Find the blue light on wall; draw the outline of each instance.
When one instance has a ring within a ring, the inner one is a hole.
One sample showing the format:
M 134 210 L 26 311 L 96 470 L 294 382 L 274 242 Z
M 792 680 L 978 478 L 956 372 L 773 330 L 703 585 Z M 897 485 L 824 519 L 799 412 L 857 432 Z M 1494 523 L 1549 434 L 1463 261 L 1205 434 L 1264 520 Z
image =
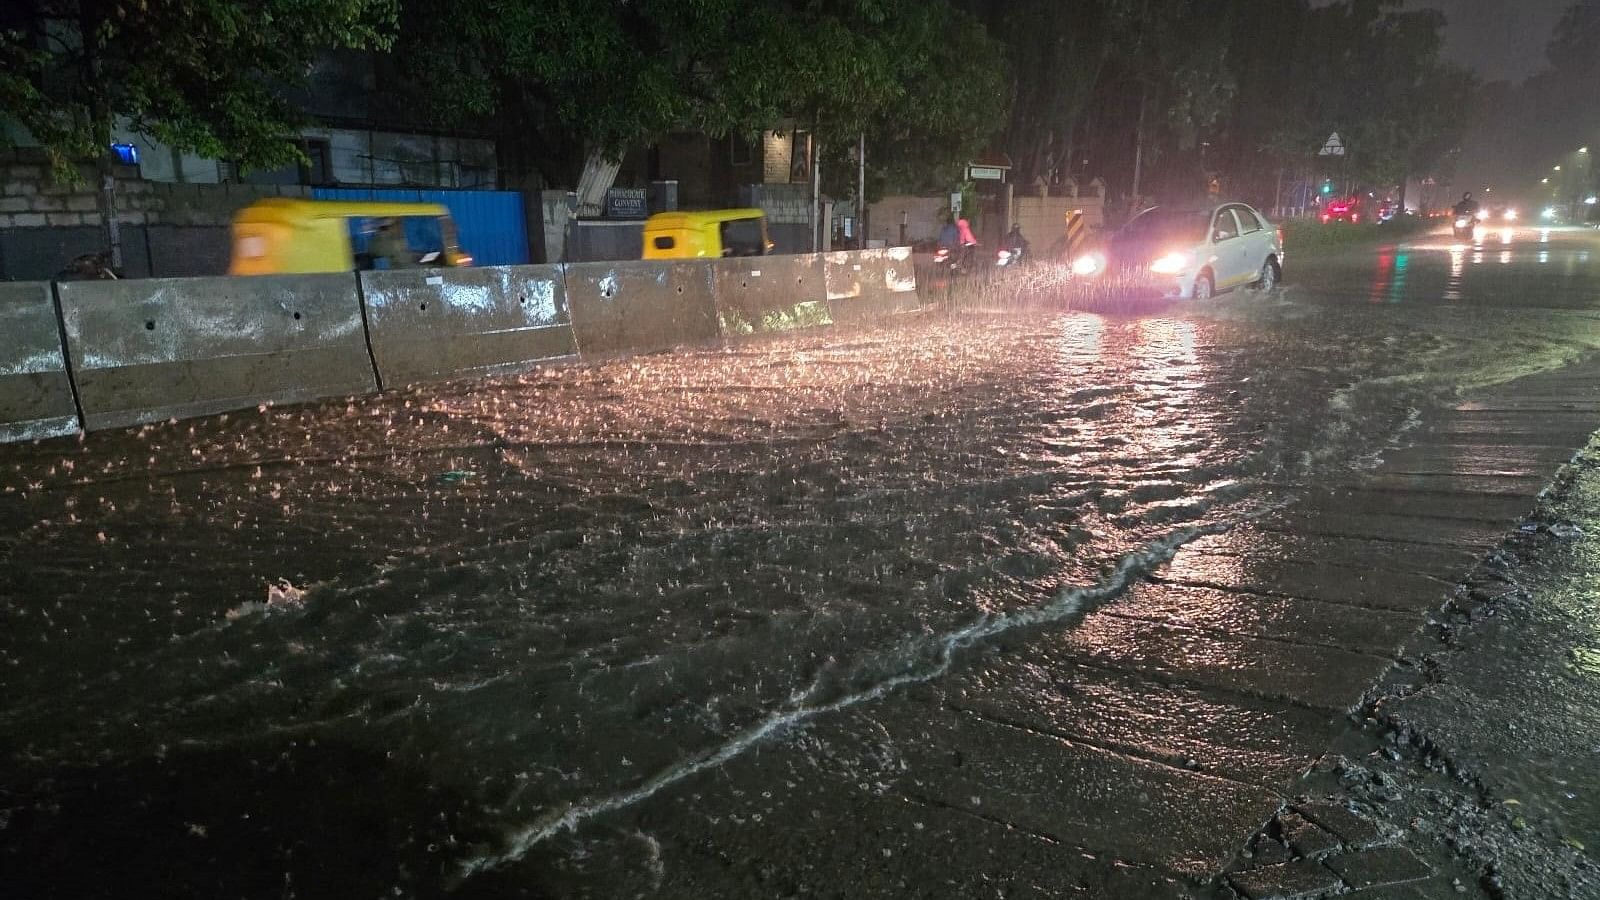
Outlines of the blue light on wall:
M 139 164 L 139 155 L 138 148 L 132 143 L 111 143 L 110 148 L 122 164 L 132 166 Z

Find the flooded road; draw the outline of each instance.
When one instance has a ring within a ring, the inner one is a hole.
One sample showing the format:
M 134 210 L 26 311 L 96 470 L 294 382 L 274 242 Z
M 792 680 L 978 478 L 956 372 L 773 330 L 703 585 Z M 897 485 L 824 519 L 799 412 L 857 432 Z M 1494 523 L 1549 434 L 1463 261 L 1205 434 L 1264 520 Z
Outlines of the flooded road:
M 1111 318 L 1077 313 L 940 317 L 854 334 L 809 334 L 305 407 L 273 409 L 0 450 L 0 859 L 29 896 L 993 896 L 1179 896 L 1226 865 L 1412 630 L 1450 567 L 1470 568 L 1477 540 L 1412 533 L 1406 510 L 1341 498 L 1345 526 L 1307 525 L 1307 493 L 1380 476 L 1457 396 L 1585 360 L 1600 344 L 1600 234 L 1519 229 L 1460 246 L 1441 238 L 1288 262 L 1289 288 Z M 1494 478 L 1511 508 L 1540 489 L 1543 456 L 1497 445 L 1492 418 L 1446 471 L 1403 474 Z M 1266 570 L 1303 590 L 1239 591 Z M 1399 544 L 1357 545 L 1377 528 Z

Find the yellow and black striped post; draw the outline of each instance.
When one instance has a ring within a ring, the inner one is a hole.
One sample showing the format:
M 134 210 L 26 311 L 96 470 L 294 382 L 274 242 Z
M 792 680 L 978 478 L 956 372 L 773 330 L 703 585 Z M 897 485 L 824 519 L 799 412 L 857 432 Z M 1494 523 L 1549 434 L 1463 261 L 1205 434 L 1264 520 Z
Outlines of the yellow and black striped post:
M 1066 213 L 1066 256 L 1069 263 L 1076 260 L 1083 251 L 1087 238 L 1087 231 L 1084 213 L 1080 208 Z

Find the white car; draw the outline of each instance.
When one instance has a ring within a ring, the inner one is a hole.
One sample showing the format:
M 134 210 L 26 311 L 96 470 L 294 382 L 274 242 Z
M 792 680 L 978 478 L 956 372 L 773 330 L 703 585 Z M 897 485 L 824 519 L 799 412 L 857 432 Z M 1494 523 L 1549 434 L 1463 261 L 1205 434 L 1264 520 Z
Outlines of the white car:
M 1140 286 L 1155 287 L 1163 296 L 1203 300 L 1217 293 L 1252 284 L 1268 291 L 1282 281 L 1284 250 L 1282 234 L 1257 211 L 1243 203 L 1226 203 L 1201 209 L 1157 207 L 1143 211 L 1111 236 L 1104 257 L 1084 269 L 1094 268 L 1102 278 L 1127 280 Z

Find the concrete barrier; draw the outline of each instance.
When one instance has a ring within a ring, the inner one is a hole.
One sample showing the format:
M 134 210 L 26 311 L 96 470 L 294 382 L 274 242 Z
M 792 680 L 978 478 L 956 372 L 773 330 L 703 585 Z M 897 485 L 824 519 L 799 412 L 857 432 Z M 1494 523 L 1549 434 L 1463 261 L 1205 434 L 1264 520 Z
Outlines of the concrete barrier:
M 847 322 L 884 317 L 917 311 L 921 307 L 918 299 L 914 259 L 910 248 L 901 248 L 826 253 L 827 294 L 832 318 L 837 322 Z
M 716 339 L 720 335 L 710 261 L 656 262 L 629 262 L 568 264 L 563 268 L 572 321 L 580 354 L 605 354 L 636 350 L 660 350 L 684 344 Z
M 0 442 L 24 441 L 74 434 L 79 430 L 78 412 L 68 374 L 50 284 L 46 282 L 0 283 Z
M 385 387 L 525 370 L 541 361 L 576 355 L 576 346 L 560 266 L 544 265 L 457 269 L 410 269 L 360 273 L 371 348 L 381 384 Z
M 774 332 L 831 324 L 832 320 L 827 303 L 824 263 L 820 254 L 721 259 L 712 263 L 717 312 L 722 334 L 729 335 Z
M 97 430 L 246 408 L 265 402 L 284 403 L 375 391 L 377 386 L 365 336 L 354 274 L 238 277 L 61 283 L 57 286 L 66 338 L 86 429 Z

